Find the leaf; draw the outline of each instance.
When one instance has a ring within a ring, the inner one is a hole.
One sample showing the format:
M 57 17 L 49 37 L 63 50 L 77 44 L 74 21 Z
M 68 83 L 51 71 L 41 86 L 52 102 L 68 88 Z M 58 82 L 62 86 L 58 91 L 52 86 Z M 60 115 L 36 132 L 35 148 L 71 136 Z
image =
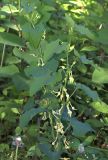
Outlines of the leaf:
M 14 46 L 20 46 L 20 47 L 24 46 L 24 41 L 22 40 L 23 39 L 14 34 L 10 33 L 2 32 L 4 33 L 0 32 L 0 43 L 7 45 Z
M 56 59 L 51 59 L 53 60 L 48 61 L 46 65 L 42 66 L 38 66 L 38 67 L 31 66 L 25 69 L 25 74 L 29 77 L 40 77 L 46 75 L 44 74 L 49 74 L 56 71 L 58 66 L 58 61 L 54 60 Z
M 26 40 L 30 42 L 30 45 L 34 48 L 38 48 L 39 44 L 44 33 L 44 29 L 45 30 L 43 25 L 41 24 L 36 25 L 34 29 L 30 24 L 31 23 L 27 23 L 23 25 L 22 30 L 23 35 L 26 39 Z
M 31 121 L 33 117 L 40 113 L 46 111 L 44 109 L 40 108 L 34 108 L 30 109 L 30 110 L 25 112 L 25 113 L 21 115 L 20 120 L 20 125 L 19 123 L 20 127 L 22 127 L 22 128 L 27 126 L 30 121 L 30 119 Z
M 41 89 L 43 86 L 49 84 L 47 85 L 52 84 L 54 82 L 56 83 L 58 79 L 59 81 L 61 77 L 60 73 L 53 73 L 54 72 L 57 70 L 58 65 L 58 61 L 57 61 L 54 59 L 53 58 L 50 62 L 49 60 L 47 64 L 43 66 L 39 66 L 37 67 L 31 66 L 25 69 L 25 74 L 28 75 L 26 76 L 30 78 L 29 86 L 30 90 L 30 96 L 31 96 Z M 53 75 L 52 77 L 51 74 L 52 72 L 53 74 Z M 53 80 L 52 78 L 53 77 Z M 51 82 L 52 80 L 52 83 Z
M 9 65 L 16 64 L 20 63 L 21 61 L 21 60 L 14 56 L 7 56 L 5 63 Z
M 30 97 L 24 106 L 24 109 L 22 110 L 27 111 L 33 108 L 34 106 L 35 108 L 35 102 L 34 97 Z
M 3 78 L 7 77 L 10 77 L 17 73 L 19 73 L 19 72 L 18 68 L 14 65 L 10 65 L 8 66 L 0 67 L 0 77 L 5 77 Z
M 96 102 L 92 102 L 91 105 L 96 111 L 103 113 L 108 113 L 108 105 L 102 101 L 94 101 Z
M 42 152 L 48 157 L 48 160 L 51 160 L 49 159 L 54 160 L 59 160 L 60 158 L 61 152 L 55 152 L 51 150 L 51 148 L 50 144 L 46 143 L 44 144 L 39 144 L 39 147 Z
M 99 120 L 97 120 L 97 119 L 92 117 L 92 119 L 88 119 L 86 122 L 90 124 L 93 128 L 100 128 L 105 124 Z
M 92 136 L 89 136 L 84 140 L 83 145 L 86 146 L 90 145 L 96 137 L 94 135 L 90 135 Z
M 0 28 L 0 32 L 4 32 L 5 30 L 5 28 L 1 27 Z
M 49 77 L 49 78 L 46 82 L 47 85 L 51 85 L 52 86 L 56 85 L 56 83 L 61 81 L 62 80 L 62 76 L 61 72 L 57 71 L 59 72 L 52 73 L 54 74 Z
M 53 41 L 47 44 L 45 47 L 43 53 L 44 51 L 44 61 L 46 62 L 47 61 L 55 54 L 61 53 L 63 51 L 67 49 L 67 43 L 63 42 L 65 43 L 60 44 L 60 40 L 58 39 L 55 41 Z
M 44 66 L 43 67 L 41 66 L 37 67 L 31 66 L 27 68 L 25 68 L 25 74 L 29 77 L 35 77 L 33 78 L 40 77 L 44 77 L 46 73 L 47 74 L 50 74 L 51 72 L 52 71 L 48 70 L 48 68 Z
M 76 83 L 77 90 L 78 89 L 80 89 L 84 91 L 86 95 L 94 100 L 99 100 L 99 97 L 97 92 L 92 90 L 87 86 L 83 84 L 79 83 Z
M 11 108 L 11 111 L 16 114 L 20 114 L 17 108 Z
M 19 75 L 15 75 L 17 76 L 13 76 L 12 79 L 15 86 L 17 90 L 22 91 L 30 89 L 29 88 L 28 82 L 29 84 L 28 80 L 23 77 Z
M 99 84 L 104 83 L 108 83 L 108 69 L 107 68 L 97 67 L 96 67 L 93 73 L 92 77 L 92 81 L 96 83 L 101 83 Z
M 88 59 L 87 59 L 85 55 L 81 56 L 80 55 L 80 59 L 83 64 L 88 64 L 93 65 L 93 61 Z
M 50 77 L 48 73 L 47 75 L 44 76 L 31 79 L 30 83 L 29 81 L 30 91 L 30 96 L 32 96 L 43 87 L 46 83 L 49 77 Z
M 98 49 L 96 47 L 92 46 L 86 46 L 82 48 L 81 51 L 85 51 L 89 52 L 96 51 Z
M 32 52 L 28 51 L 24 52 L 17 48 L 14 48 L 13 51 L 14 55 L 28 63 L 28 64 L 33 65 L 33 64 L 36 65 L 38 60 L 38 57 Z
M 98 36 L 96 37 L 96 41 L 101 43 L 105 45 L 108 45 L 108 28 L 106 27 L 104 28 L 103 28 L 98 32 Z
M 82 25 L 75 25 L 75 30 L 80 33 L 80 34 L 85 35 L 89 38 L 94 40 L 95 38 L 94 32 L 93 34 L 87 27 L 86 27 Z
M 75 150 L 77 150 L 80 144 L 80 140 L 76 138 L 73 138 L 72 136 L 72 141 L 70 142 L 69 147 Z
M 87 68 L 85 64 L 81 63 L 80 62 L 77 66 L 77 69 L 81 72 L 85 74 L 87 72 Z
M 75 24 L 74 19 L 73 21 L 72 17 L 67 14 L 65 14 L 65 18 L 67 22 L 67 23 L 69 26 L 70 27 L 74 28 Z
M 89 132 L 94 131 L 89 124 L 78 121 L 75 117 L 73 118 L 72 119 L 71 117 L 70 122 L 73 128 L 73 134 L 78 137 L 83 137 Z
M 1 11 L 7 12 L 7 13 L 11 14 L 11 12 L 14 13 L 18 12 L 17 8 L 14 6 L 10 4 L 8 5 L 6 5 L 1 8 Z

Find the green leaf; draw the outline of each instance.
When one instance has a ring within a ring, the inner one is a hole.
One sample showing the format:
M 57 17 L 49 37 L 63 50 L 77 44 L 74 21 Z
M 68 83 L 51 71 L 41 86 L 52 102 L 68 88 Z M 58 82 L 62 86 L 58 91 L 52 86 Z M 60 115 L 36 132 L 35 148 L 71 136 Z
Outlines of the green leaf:
M 21 60 L 14 56 L 7 56 L 5 63 L 9 65 L 16 64 L 21 62 Z
M 33 117 L 40 113 L 46 111 L 44 109 L 40 108 L 34 108 L 30 109 L 30 110 L 25 112 L 25 113 L 21 115 L 20 120 L 20 125 L 19 123 L 20 127 L 22 127 L 22 128 L 27 126 L 30 121 L 30 119 L 31 121 Z
M 76 118 L 71 118 L 70 122 L 73 128 L 73 135 L 77 136 L 78 137 L 83 137 L 89 132 L 94 131 L 89 124 L 78 121 Z
M 86 46 L 82 48 L 81 51 L 85 51 L 89 52 L 96 51 L 98 49 L 96 47 L 92 46 Z
M 108 45 L 108 28 L 106 27 L 107 28 L 103 28 L 98 32 L 98 36 L 96 37 L 96 41 L 101 43 L 105 45 Z
M 80 144 L 80 140 L 76 138 L 73 138 L 72 136 L 72 140 L 69 145 L 70 147 L 71 148 L 75 150 L 77 150 Z
M 108 113 L 108 105 L 102 101 L 94 101 L 96 102 L 92 102 L 91 105 L 96 111 L 103 113 Z
M 76 83 L 77 90 L 78 89 L 80 89 L 84 91 L 86 95 L 94 100 L 99 100 L 99 97 L 97 92 L 92 90 L 87 86 L 83 84 L 79 83 Z
M 38 77 L 42 77 L 43 76 L 44 78 L 45 74 L 49 74 L 52 72 L 45 66 L 42 67 L 42 66 L 37 67 L 31 66 L 27 68 L 25 68 L 25 74 L 29 77 L 34 77 L 34 78 Z
M 104 83 L 108 83 L 108 69 L 107 68 L 97 67 L 96 67 L 93 73 L 92 77 L 92 81 L 96 83 L 101 83 L 99 84 Z
M 0 32 L 4 32 L 5 30 L 5 28 L 1 27 L 0 28 Z
M 47 156 L 49 160 L 51 159 L 52 160 L 59 160 L 60 158 L 61 152 L 55 152 L 51 150 L 51 145 L 47 143 L 43 144 L 39 144 L 39 147 L 42 152 Z
M 52 74 L 54 75 L 50 76 L 46 83 L 47 85 L 51 85 L 52 86 L 56 85 L 56 83 L 61 81 L 62 80 L 62 76 L 61 72 L 58 71 L 58 72 Z
M 85 35 L 89 38 L 94 40 L 95 38 L 94 32 L 93 34 L 87 27 L 86 27 L 82 25 L 75 25 L 75 30 L 80 33 L 80 34 Z
M 95 138 L 95 137 L 96 136 L 93 135 L 89 136 L 84 140 L 83 145 L 86 146 L 90 145 L 93 141 Z
M 11 14 L 11 12 L 14 13 L 18 12 L 17 8 L 14 6 L 10 4 L 8 5 L 6 5 L 1 8 L 1 11 L 7 12 L 7 13 Z
M 29 43 L 30 41 L 30 45 L 34 48 L 38 48 L 39 44 L 44 33 L 44 29 L 45 30 L 43 25 L 41 24 L 36 25 L 34 28 L 29 24 L 31 23 L 28 23 L 24 24 L 22 28 L 23 28 L 22 31 L 23 35 L 26 39 Z
M 65 14 L 65 18 L 67 22 L 67 24 L 68 24 L 70 28 L 74 28 L 75 24 L 74 19 L 73 21 L 72 17 L 67 14 Z
M 31 79 L 29 83 L 30 89 L 30 96 L 32 96 L 38 91 L 41 89 L 42 89 L 42 88 L 46 83 L 50 76 L 49 75 L 49 74 L 45 75 L 44 76 Z
M 80 63 L 76 66 L 79 71 L 85 74 L 87 72 L 87 68 L 85 64 L 81 63 Z
M 29 84 L 28 80 L 23 77 L 19 75 L 15 75 L 17 76 L 13 76 L 12 79 L 15 86 L 17 90 L 21 91 L 28 90 L 29 89 L 29 85 L 27 84 Z
M 93 61 L 88 59 L 87 59 L 85 55 L 81 56 L 80 55 L 80 59 L 83 64 L 88 64 L 93 65 Z
M 91 118 L 93 119 L 89 119 L 85 121 L 90 124 L 93 128 L 99 128 L 103 126 L 105 124 L 99 120 L 95 119 L 97 118 Z
M 0 43 L 7 45 L 14 46 L 20 46 L 20 47 L 24 46 L 24 41 L 22 40 L 23 39 L 14 34 L 10 33 L 2 32 L 4 33 L 0 32 Z
M 16 114 L 20 114 L 17 108 L 11 108 L 11 111 Z
M 58 61 L 57 61 L 54 59 L 51 60 L 46 63 L 47 64 L 43 66 L 39 66 L 37 67 L 31 66 L 25 69 L 25 74 L 29 77 L 40 77 L 46 75 L 44 74 L 49 74 L 56 71 L 58 66 Z
M 50 60 L 52 61 L 48 61 L 48 63 L 46 65 L 37 67 L 31 66 L 25 69 L 25 74 L 28 75 L 26 76 L 30 78 L 29 86 L 30 90 L 30 96 L 31 96 L 41 89 L 44 85 L 49 85 L 50 83 L 50 85 L 54 83 L 55 81 L 55 83 L 59 80 L 61 80 L 61 74 L 59 73 L 53 73 L 54 72 L 56 71 L 58 66 L 58 62 L 54 59 Z M 51 74 L 52 72 L 53 74 L 52 76 Z
M 0 77 L 10 77 L 14 75 L 15 74 L 19 73 L 19 72 L 18 68 L 14 65 L 10 65 L 8 66 L 0 67 Z
M 33 108 L 34 106 L 35 108 L 35 102 L 34 97 L 30 97 L 24 106 L 24 109 L 22 110 L 27 111 Z
M 36 65 L 38 60 L 37 54 L 36 56 L 32 51 L 26 51 L 26 52 L 19 50 L 21 49 L 15 48 L 13 50 L 14 55 L 23 60 L 29 64 L 32 65 Z
M 63 42 L 65 43 L 60 44 L 60 40 L 58 39 L 55 41 L 53 41 L 47 44 L 45 47 L 43 53 L 44 51 L 44 60 L 45 62 L 49 60 L 51 58 L 53 58 L 51 57 L 55 54 L 57 54 L 61 53 L 61 52 L 66 50 L 68 45 L 66 44 L 68 43 Z

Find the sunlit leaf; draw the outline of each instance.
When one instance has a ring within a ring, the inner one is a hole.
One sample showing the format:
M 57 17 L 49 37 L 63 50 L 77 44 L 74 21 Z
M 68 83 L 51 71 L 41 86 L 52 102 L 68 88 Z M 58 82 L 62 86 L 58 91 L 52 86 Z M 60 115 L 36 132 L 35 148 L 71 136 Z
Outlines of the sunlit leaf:
M 96 47 L 92 46 L 86 46 L 82 48 L 81 51 L 85 51 L 89 52 L 96 51 L 98 49 Z
M 103 113 L 108 113 L 108 105 L 102 101 L 94 101 L 96 102 L 92 102 L 91 105 L 96 111 Z
M 19 114 L 19 112 L 17 108 L 11 108 L 11 111 L 16 114 Z
M 108 69 L 107 68 L 97 67 L 96 67 L 93 73 L 92 77 L 92 81 L 96 83 L 101 83 L 99 84 L 104 83 L 108 83 Z

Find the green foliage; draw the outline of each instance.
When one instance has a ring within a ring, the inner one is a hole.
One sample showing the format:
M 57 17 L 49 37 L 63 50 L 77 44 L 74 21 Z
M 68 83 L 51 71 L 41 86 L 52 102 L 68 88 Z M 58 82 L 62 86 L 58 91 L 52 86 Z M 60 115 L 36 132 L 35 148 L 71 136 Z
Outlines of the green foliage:
M 96 82 L 97 83 L 101 83 L 99 84 L 104 83 L 108 83 L 108 69 L 107 68 L 97 67 L 96 68 L 93 73 L 92 77 L 92 81 Z
M 23 47 L 24 45 L 24 43 L 22 39 L 15 35 L 11 33 L 8 33 L 4 32 L 6 33 L 2 32 L 0 34 L 0 43 L 7 45 L 16 46 L 18 46 Z
M 33 108 L 27 111 L 21 116 L 20 121 L 20 125 L 19 123 L 20 127 L 26 127 L 24 126 L 28 125 L 28 123 L 33 117 L 39 113 L 43 112 L 44 110 L 41 108 L 36 108 L 38 109 Z
M 18 73 L 19 73 L 19 72 L 18 68 L 14 65 L 10 65 L 8 66 L 0 67 L 0 77 L 10 77 Z
M 23 160 L 51 160 L 67 159 L 80 160 L 94 160 L 99 159 L 104 160 L 108 160 L 108 137 L 107 133 L 108 127 L 108 93 L 107 89 L 108 77 L 108 66 L 107 62 L 108 58 L 108 32 L 107 28 L 108 12 L 107 8 L 108 4 L 108 0 L 74 0 L 70 1 L 66 0 L 20 0 L 11 1 L 9 0 L 2 0 L 0 3 L 0 19 L 1 23 L 0 30 L 0 97 L 0 159 L 3 160 Z

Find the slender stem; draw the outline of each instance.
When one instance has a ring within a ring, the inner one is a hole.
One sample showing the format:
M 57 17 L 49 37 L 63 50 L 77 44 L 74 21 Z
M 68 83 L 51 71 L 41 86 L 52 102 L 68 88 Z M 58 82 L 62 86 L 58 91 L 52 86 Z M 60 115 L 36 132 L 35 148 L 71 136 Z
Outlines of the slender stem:
M 16 147 L 15 156 L 15 160 L 18 160 L 18 144 Z
M 22 33 L 21 33 L 19 25 L 17 24 L 15 19 L 13 17 L 13 20 L 19 32 L 19 37 L 21 37 Z M 8 6 L 11 13 L 10 15 L 10 19 L 11 21 L 11 17 L 13 16 L 13 13 L 9 4 Z M 19 0 L 19 1 L 20 1 L 21 0 Z
M 53 138 L 55 138 L 53 126 L 53 122 L 51 113 L 49 113 L 50 124 L 52 129 L 52 134 Z
M 5 53 L 6 45 L 4 43 L 3 48 L 3 50 L 1 59 L 1 63 L 0 66 L 2 67 L 3 66 L 4 56 L 5 58 Z
M 63 134 L 61 135 L 60 139 L 62 139 L 65 134 L 71 126 L 70 122 L 69 124 L 66 129 L 65 129 Z
M 2 67 L 3 65 L 5 55 L 6 45 L 5 43 L 3 46 L 3 48 L 1 60 L 0 66 Z M 6 32 L 9 32 L 9 28 L 8 27 Z
M 21 1 L 19 0 L 18 3 L 19 13 L 20 11 L 21 5 Z
M 87 147 L 95 150 L 99 150 L 103 152 L 108 152 L 108 150 L 106 149 L 104 149 L 96 147 L 89 146 Z

